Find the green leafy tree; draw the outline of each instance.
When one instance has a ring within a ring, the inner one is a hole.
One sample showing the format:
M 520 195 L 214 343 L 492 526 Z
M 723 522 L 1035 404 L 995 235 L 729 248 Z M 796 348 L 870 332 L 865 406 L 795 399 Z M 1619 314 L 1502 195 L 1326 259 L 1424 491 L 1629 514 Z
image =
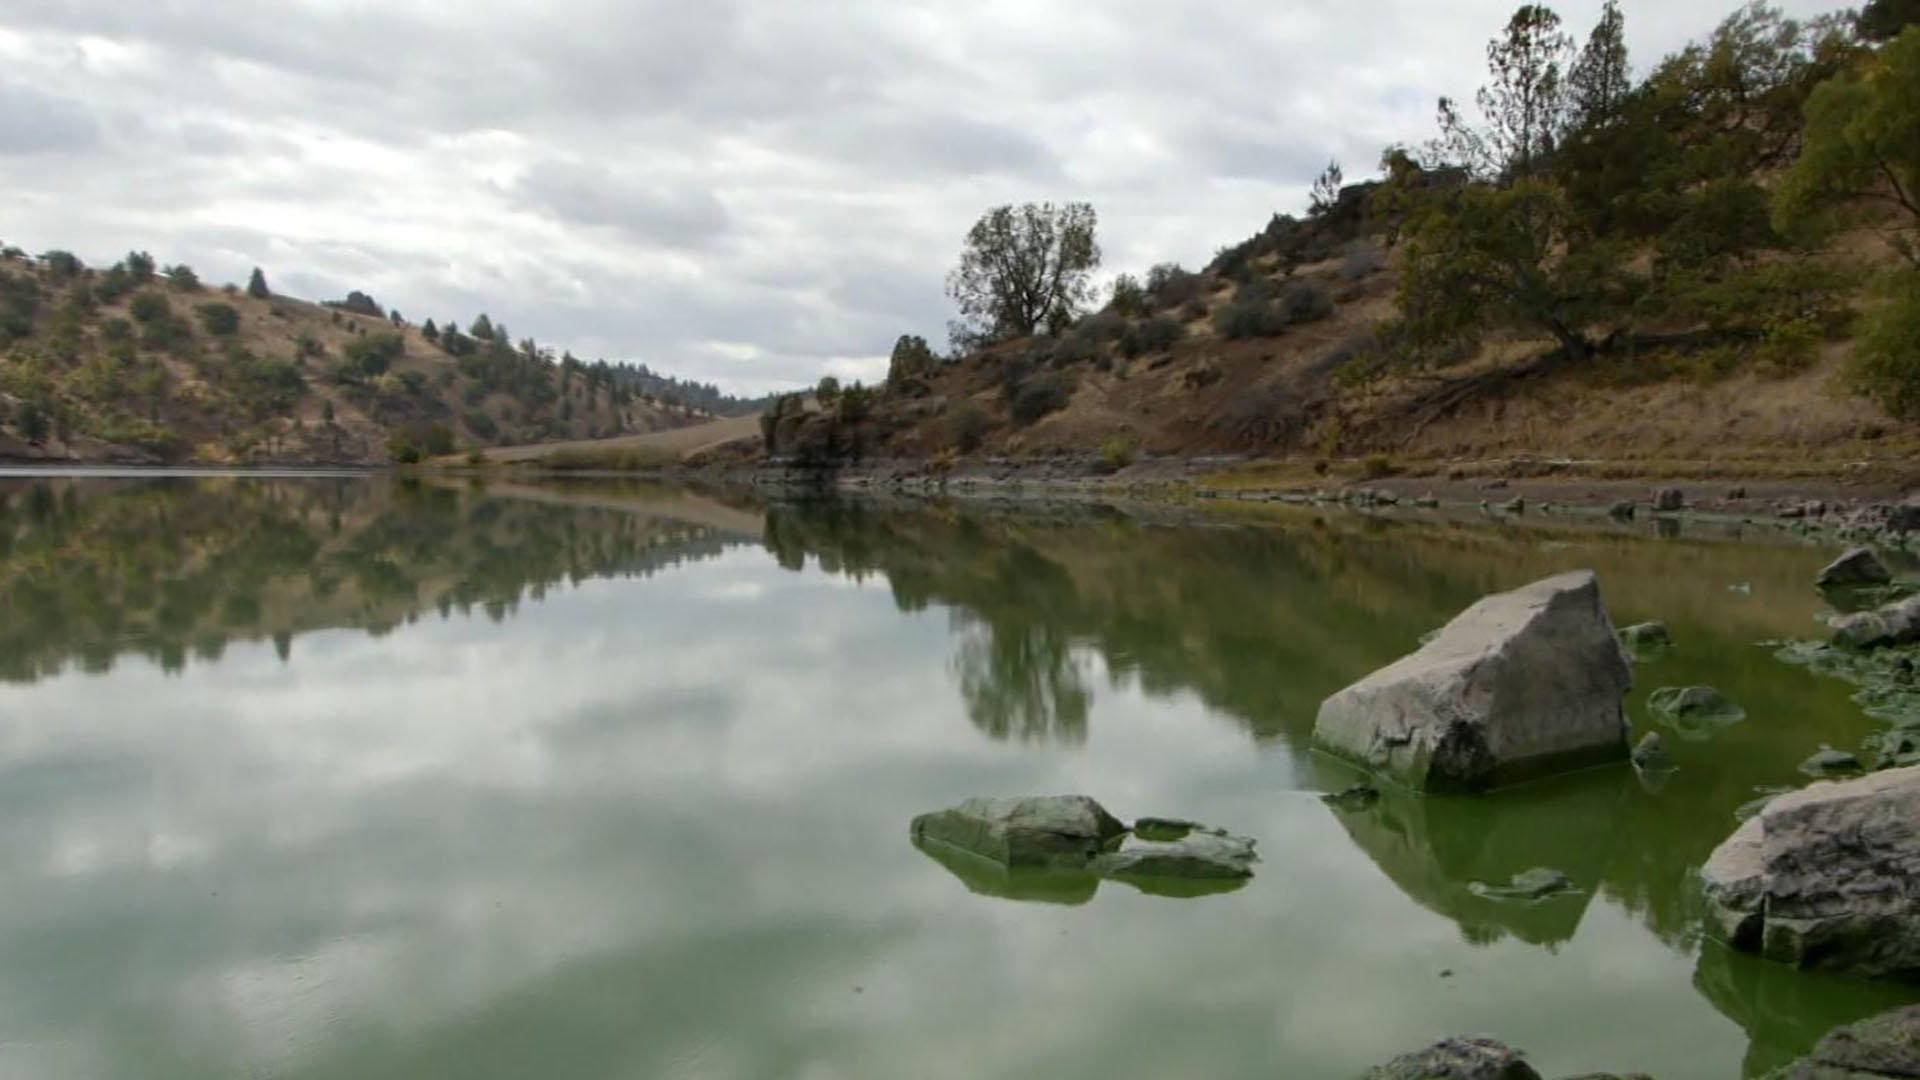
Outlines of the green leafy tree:
M 1920 273 L 1909 272 L 1888 276 L 1884 300 L 1863 318 L 1851 365 L 1851 373 L 1860 389 L 1896 417 L 1920 421 Z
M 1128 317 L 1144 316 L 1150 312 L 1151 304 L 1146 290 L 1139 279 L 1130 273 L 1121 273 L 1113 280 L 1108 307 Z
M 815 389 L 815 397 L 823 405 L 828 405 L 834 402 L 840 397 L 842 390 L 839 380 L 831 375 L 821 376 Z
M 1098 215 L 1088 203 L 1030 203 L 995 207 L 980 218 L 968 232 L 959 265 L 948 277 L 947 292 L 958 304 L 962 318 L 957 335 L 964 340 L 999 340 L 1030 335 L 1042 328 L 1063 330 L 1093 298 L 1092 274 L 1102 257 L 1095 235 Z
M 185 264 L 177 264 L 166 268 L 164 274 L 172 286 L 182 292 L 196 292 L 201 290 L 202 284 L 195 271 Z
M 70 251 L 55 249 L 43 253 L 40 257 L 50 276 L 57 281 L 67 281 L 79 277 L 85 270 L 85 264 Z
M 1487 56 L 1491 80 L 1475 94 L 1481 123 L 1469 123 L 1451 98 L 1441 97 L 1437 113 L 1442 134 L 1432 148 L 1437 156 L 1488 179 L 1531 174 L 1550 156 L 1566 124 L 1567 70 L 1573 58 L 1574 40 L 1562 31 L 1560 17 L 1544 5 L 1527 4 L 1516 10 L 1503 34 L 1488 43 Z
M 151 255 L 143 251 L 135 251 L 129 253 L 122 262 L 136 284 L 144 284 L 152 280 L 155 275 L 156 263 Z
M 1886 231 L 1895 250 L 1917 271 L 1920 266 L 1920 118 L 1920 26 L 1910 27 L 1854 72 L 1841 75 L 1816 87 L 1807 102 L 1804 142 L 1801 153 L 1774 190 L 1774 219 L 1787 229 L 1830 218 L 1830 208 L 1842 202 L 1871 201 L 1887 207 Z
M 252 271 L 246 288 L 247 294 L 251 297 L 258 299 L 268 298 L 271 294 L 263 270 L 256 266 Z
M 144 291 L 135 296 L 129 308 L 129 312 L 135 321 L 144 325 L 156 323 L 171 314 L 171 307 L 166 298 L 158 292 Z

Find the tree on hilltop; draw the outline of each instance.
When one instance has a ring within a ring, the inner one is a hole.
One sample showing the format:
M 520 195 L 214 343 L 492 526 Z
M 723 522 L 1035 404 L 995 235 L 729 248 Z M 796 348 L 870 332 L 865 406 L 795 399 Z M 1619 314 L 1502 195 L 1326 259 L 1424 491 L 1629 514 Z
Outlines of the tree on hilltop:
M 1090 203 L 1077 202 L 1057 205 L 1050 203 L 999 206 L 988 211 L 968 230 L 959 265 L 948 277 L 947 293 L 958 303 L 963 320 L 957 334 L 976 340 L 1000 340 L 1034 334 L 1038 329 L 1063 330 L 1095 296 L 1091 276 L 1102 256 L 1095 235 L 1097 216 Z

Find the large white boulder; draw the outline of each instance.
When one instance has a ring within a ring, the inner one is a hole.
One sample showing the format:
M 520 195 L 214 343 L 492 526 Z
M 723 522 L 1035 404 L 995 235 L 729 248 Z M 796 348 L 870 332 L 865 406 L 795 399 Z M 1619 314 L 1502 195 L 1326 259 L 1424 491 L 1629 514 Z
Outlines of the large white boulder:
M 1842 782 L 1821 782 L 1775 798 L 1717 848 L 1701 871 L 1713 926 L 1734 946 L 1798 966 L 1834 969 L 1867 976 L 1920 974 L 1920 766 L 1908 766 Z
M 1627 758 L 1628 748 L 1623 702 L 1632 680 L 1592 571 L 1574 571 L 1480 600 L 1447 624 L 1421 649 L 1345 688 L 1321 704 L 1314 734 L 1319 745 L 1419 790 L 1478 790 L 1545 773 Z

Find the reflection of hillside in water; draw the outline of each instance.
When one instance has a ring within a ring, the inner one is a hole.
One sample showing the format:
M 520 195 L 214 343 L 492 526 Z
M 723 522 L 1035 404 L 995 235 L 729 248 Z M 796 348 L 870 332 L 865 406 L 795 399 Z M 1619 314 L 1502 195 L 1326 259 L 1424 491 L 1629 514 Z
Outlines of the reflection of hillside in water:
M 189 656 L 216 660 L 230 641 L 271 638 L 284 657 L 299 633 L 354 626 L 380 635 L 427 612 L 479 611 L 497 622 L 557 584 L 610 576 L 643 577 L 750 540 L 750 535 L 649 511 L 643 498 L 616 491 L 594 498 L 579 493 L 566 503 L 495 497 L 482 490 L 363 478 L 178 477 L 134 480 L 46 478 L 0 479 L 0 677 L 22 682 L 56 673 L 72 662 L 91 672 L 105 672 L 122 653 L 146 656 L 170 671 L 184 667 Z

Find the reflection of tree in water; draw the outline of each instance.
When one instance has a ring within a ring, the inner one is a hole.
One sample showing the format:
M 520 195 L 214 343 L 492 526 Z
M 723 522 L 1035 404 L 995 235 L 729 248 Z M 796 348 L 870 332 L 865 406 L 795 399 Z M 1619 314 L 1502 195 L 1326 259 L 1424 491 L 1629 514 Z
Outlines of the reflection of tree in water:
M 1085 741 L 1091 697 L 1079 662 L 1073 657 L 1070 640 L 1054 626 L 1030 622 L 991 624 L 957 611 L 953 622 L 964 635 L 951 665 L 971 720 L 983 732 L 998 739 Z

